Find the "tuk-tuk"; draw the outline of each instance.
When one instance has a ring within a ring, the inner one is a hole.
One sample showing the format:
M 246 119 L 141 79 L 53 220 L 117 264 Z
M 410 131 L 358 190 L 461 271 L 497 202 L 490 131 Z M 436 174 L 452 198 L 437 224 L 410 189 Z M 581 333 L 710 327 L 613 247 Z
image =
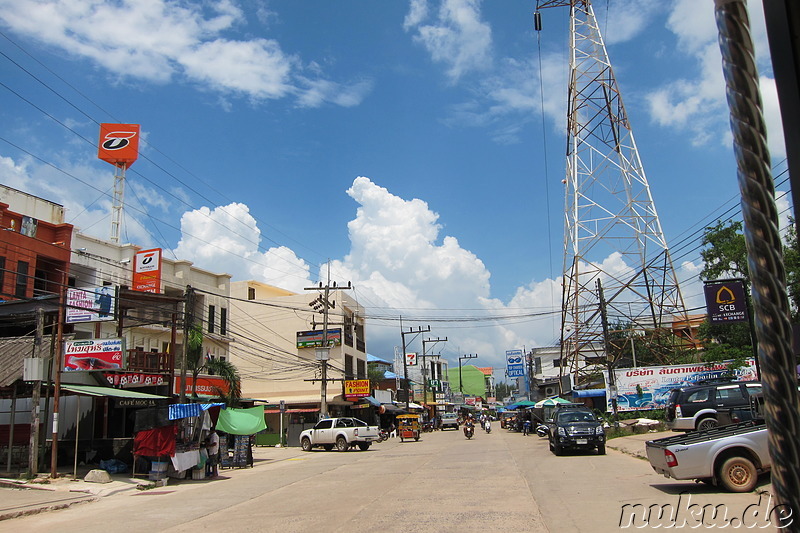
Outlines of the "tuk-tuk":
M 398 435 L 402 443 L 405 439 L 413 439 L 418 442 L 420 435 L 419 415 L 413 414 L 407 414 L 403 415 L 398 415 L 396 418 L 398 425 Z

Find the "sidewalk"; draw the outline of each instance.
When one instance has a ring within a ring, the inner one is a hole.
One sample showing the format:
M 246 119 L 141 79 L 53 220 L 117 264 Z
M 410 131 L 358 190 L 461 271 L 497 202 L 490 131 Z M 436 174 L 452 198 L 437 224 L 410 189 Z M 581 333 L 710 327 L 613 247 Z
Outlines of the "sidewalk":
M 608 440 L 606 446 L 632 456 L 647 460 L 645 448 L 646 441 L 677 435 L 672 431 L 663 431 L 661 432 L 651 432 L 615 438 Z
M 48 474 L 41 475 L 35 480 L 30 482 L 20 479 L 0 478 L 0 521 L 69 507 L 76 504 L 91 502 L 106 497 L 137 490 L 137 485 L 148 485 L 152 482 L 146 477 L 133 479 L 127 474 L 119 474 L 111 475 L 112 481 L 108 483 L 93 483 L 82 480 L 91 467 L 81 467 L 77 470 L 78 479 L 72 479 L 73 469 L 59 468 L 59 478 L 51 481 Z M 294 458 L 302 454 L 301 448 L 254 447 L 253 451 L 254 469 L 261 465 Z M 168 478 L 167 485 L 171 488 L 190 487 L 199 483 L 221 482 L 225 479 L 183 480 Z M 242 469 L 233 468 L 219 471 L 226 477 L 236 476 L 238 472 L 250 471 L 250 468 Z

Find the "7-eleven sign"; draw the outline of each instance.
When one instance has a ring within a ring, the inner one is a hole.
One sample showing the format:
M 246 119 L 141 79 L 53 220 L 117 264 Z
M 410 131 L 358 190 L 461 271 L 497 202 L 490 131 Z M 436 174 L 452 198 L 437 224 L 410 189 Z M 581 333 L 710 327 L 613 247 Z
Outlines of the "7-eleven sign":
M 406 358 L 406 362 L 407 366 L 413 366 L 417 365 L 417 353 L 407 353 L 405 354 Z

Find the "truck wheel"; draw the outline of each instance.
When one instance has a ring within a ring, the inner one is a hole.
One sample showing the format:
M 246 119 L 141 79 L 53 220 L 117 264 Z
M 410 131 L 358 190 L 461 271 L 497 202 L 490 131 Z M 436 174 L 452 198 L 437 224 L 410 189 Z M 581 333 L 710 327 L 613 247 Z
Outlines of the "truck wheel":
M 606 449 L 605 444 L 601 444 L 597 446 L 597 449 L 598 455 L 605 455 L 606 453 Z
M 308 437 L 304 437 L 302 440 L 301 444 L 302 450 L 306 452 L 310 452 L 312 449 L 312 445 L 310 440 Z
M 718 426 L 718 422 L 715 418 L 711 417 L 707 417 L 702 419 L 697 425 L 697 431 L 704 431 L 712 429 Z
M 362 443 L 358 443 L 358 447 L 361 451 L 365 451 L 369 449 L 371 443 L 369 442 L 360 442 Z
M 733 457 L 728 459 L 724 462 L 719 470 L 719 482 L 725 489 L 731 492 L 750 492 L 755 488 L 758 478 L 758 474 L 754 465 L 749 459 L 742 457 Z
M 338 451 L 343 452 L 348 451 L 349 447 L 349 445 L 346 440 L 345 438 L 341 436 L 337 438 L 336 442 L 336 446 Z

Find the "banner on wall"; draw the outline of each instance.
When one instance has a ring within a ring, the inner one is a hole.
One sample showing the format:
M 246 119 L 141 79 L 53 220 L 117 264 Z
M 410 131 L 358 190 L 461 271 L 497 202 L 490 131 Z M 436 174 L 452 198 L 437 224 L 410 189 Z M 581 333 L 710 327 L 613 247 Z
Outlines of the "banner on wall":
M 618 411 L 632 411 L 664 408 L 671 390 L 677 387 L 693 385 L 703 380 L 718 378 L 727 375 L 731 361 L 725 361 L 708 366 L 701 363 L 682 365 L 625 368 L 615 370 Z M 735 380 L 744 381 L 756 381 L 755 359 L 746 359 L 745 366 L 734 370 Z M 608 389 L 606 389 L 607 411 L 612 412 L 611 399 Z M 608 384 L 608 375 L 604 370 L 604 376 Z

